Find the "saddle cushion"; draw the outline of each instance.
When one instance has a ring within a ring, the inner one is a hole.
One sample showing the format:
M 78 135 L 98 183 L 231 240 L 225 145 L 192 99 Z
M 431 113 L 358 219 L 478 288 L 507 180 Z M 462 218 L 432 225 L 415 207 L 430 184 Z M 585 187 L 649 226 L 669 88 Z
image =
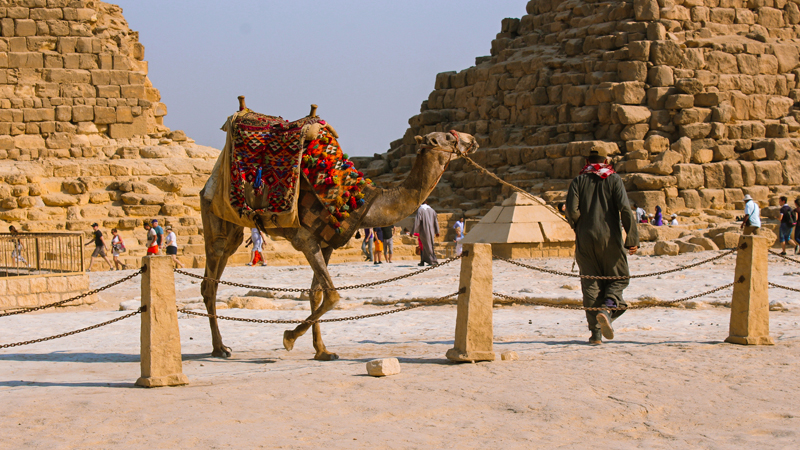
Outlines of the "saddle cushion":
M 230 168 L 231 172 L 230 199 L 231 205 L 240 214 L 251 218 L 257 214 L 272 217 L 284 214 L 296 214 L 296 210 L 300 171 L 300 163 L 303 152 L 303 127 L 315 123 L 324 122 L 317 118 L 305 118 L 291 123 L 279 117 L 263 115 L 247 110 L 235 116 L 232 125 L 233 149 Z

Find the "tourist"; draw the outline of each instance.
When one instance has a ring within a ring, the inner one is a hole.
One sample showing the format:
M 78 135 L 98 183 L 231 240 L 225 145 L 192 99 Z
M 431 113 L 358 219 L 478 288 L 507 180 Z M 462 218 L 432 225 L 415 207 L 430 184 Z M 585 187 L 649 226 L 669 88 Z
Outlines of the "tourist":
M 795 206 L 794 213 L 795 223 L 794 240 L 796 244 L 795 249 L 795 255 L 800 254 L 800 226 L 797 226 L 797 222 L 800 222 L 800 197 L 795 199 Z
M 373 234 L 371 228 L 365 228 L 364 233 L 362 245 L 362 253 L 365 257 L 365 261 L 373 261 Z
M 455 231 L 456 231 L 456 235 L 454 240 L 456 245 L 455 246 L 455 254 L 456 256 L 460 256 L 462 252 L 462 241 L 464 237 L 463 230 L 459 227 L 457 227 Z
M 462 215 L 455 223 L 453 228 L 455 229 L 460 227 L 463 230 L 465 230 L 465 217 Z
M 166 225 L 166 237 L 164 242 L 166 249 L 166 254 L 171 256 L 173 260 L 179 268 L 184 268 L 184 266 L 177 257 L 178 248 L 177 247 L 177 238 L 175 233 L 173 230 L 171 225 Z
M 9 231 L 11 235 L 12 249 L 11 257 L 14 264 L 16 268 L 19 263 L 23 263 L 28 269 L 30 266 L 26 259 L 23 257 L 24 247 L 19 237 L 19 233 L 17 229 L 13 226 L 9 226 Z
M 374 257 L 375 261 L 374 264 L 382 264 L 383 242 L 382 228 L 373 228 L 374 253 Z
M 607 162 L 607 149 L 591 150 L 585 166 L 569 186 L 567 198 L 567 218 L 575 233 L 576 245 L 575 256 L 581 275 L 629 277 L 627 254 L 634 254 L 638 249 L 639 240 L 635 214 L 630 207 L 622 179 Z M 600 308 L 623 308 L 627 306 L 623 298 L 623 291 L 629 284 L 628 278 L 617 280 L 600 280 L 584 278 L 581 282 L 584 306 Z M 612 322 L 623 314 L 624 309 L 613 310 L 603 309 L 599 311 L 586 311 L 586 316 L 591 335 L 589 343 L 596 346 L 602 343 L 602 336 L 612 340 L 614 336 Z M 623 227 L 628 235 L 623 240 L 622 231 Z
M 432 265 L 439 264 L 435 252 L 435 246 L 434 237 L 439 237 L 439 226 L 436 212 L 424 201 L 418 209 L 412 231 L 412 233 L 418 233 L 422 246 L 420 253 L 421 260 L 418 265 L 423 267 L 425 263 Z
M 677 215 L 676 214 L 672 214 L 671 217 L 670 225 L 672 226 L 679 225 L 679 223 L 677 219 Z
M 655 215 L 653 221 L 653 225 L 658 226 L 663 226 L 663 220 L 662 211 L 660 206 L 656 206 L 655 211 Z
M 795 224 L 793 209 L 787 204 L 789 199 L 785 196 L 779 197 L 780 213 L 779 241 L 782 249 L 781 255 L 785 257 L 787 243 L 793 242 L 791 238 L 792 234 L 792 229 Z M 795 247 L 797 244 L 795 241 Z
M 264 237 L 259 229 L 253 227 L 251 230 L 251 236 L 247 239 L 246 247 L 252 244 L 253 246 L 250 256 L 250 262 L 247 263 L 247 266 L 254 266 L 260 261 L 262 266 L 267 266 L 263 253 L 263 247 Z
M 146 243 L 146 255 L 158 255 L 159 249 L 157 239 L 157 233 L 155 229 L 150 225 L 152 224 L 145 221 L 144 228 L 147 232 Z
M 91 225 L 93 232 L 93 239 L 86 243 L 85 246 L 91 245 L 94 242 L 95 248 L 92 254 L 91 254 L 89 263 L 86 269 L 86 272 L 90 272 L 95 257 L 102 257 L 108 265 L 110 270 L 115 270 L 111 263 L 107 258 L 106 253 L 107 247 L 104 241 L 103 235 L 99 228 L 99 226 L 96 222 Z
M 123 241 L 116 228 L 111 228 L 112 238 L 111 243 L 112 255 L 115 269 L 120 270 L 127 269 L 126 265 L 120 262 L 119 257 L 120 253 L 127 251 Z
M 386 227 L 382 227 L 381 229 L 383 237 L 383 247 L 384 259 L 389 263 L 393 263 L 392 259 L 393 253 L 393 242 L 394 226 L 390 226 Z
M 634 202 L 633 207 L 635 210 L 637 219 L 637 223 L 648 223 L 648 217 L 646 211 L 635 203 Z
M 565 203 L 562 202 L 557 205 L 557 209 L 558 213 L 565 217 L 566 215 L 566 203 Z
M 159 248 L 159 249 L 163 250 L 163 242 L 164 230 L 159 224 L 157 219 L 153 219 L 151 222 L 151 227 L 154 229 L 157 236 L 157 244 Z
M 743 235 L 752 235 L 756 234 L 761 225 L 760 216 L 760 209 L 758 205 L 749 194 L 744 196 L 745 207 L 744 209 L 745 215 L 742 221 L 741 227 Z

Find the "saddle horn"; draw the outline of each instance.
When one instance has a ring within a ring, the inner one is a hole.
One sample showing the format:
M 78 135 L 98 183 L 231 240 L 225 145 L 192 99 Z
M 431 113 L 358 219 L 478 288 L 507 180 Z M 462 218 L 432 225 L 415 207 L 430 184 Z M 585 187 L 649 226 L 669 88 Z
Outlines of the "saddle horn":
M 241 95 L 239 97 L 238 95 L 239 107 L 239 111 L 242 111 L 246 109 L 245 100 L 245 96 Z
M 316 112 L 318 107 L 319 106 L 315 104 L 311 104 L 311 108 L 308 117 L 316 117 Z

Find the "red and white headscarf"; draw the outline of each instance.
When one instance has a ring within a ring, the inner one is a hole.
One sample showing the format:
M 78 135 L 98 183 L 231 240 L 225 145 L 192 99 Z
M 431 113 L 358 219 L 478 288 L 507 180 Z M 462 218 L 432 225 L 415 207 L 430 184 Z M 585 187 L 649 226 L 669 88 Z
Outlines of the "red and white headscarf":
M 604 179 L 615 172 L 612 166 L 608 164 L 604 163 L 588 163 L 580 172 L 580 174 L 592 173 L 597 175 Z

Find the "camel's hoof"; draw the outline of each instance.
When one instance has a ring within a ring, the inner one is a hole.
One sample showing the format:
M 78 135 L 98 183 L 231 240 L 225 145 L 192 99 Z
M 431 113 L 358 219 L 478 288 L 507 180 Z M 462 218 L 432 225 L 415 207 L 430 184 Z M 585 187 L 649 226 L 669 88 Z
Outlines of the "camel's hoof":
M 290 330 L 286 330 L 284 333 L 283 343 L 284 347 L 287 351 L 291 351 L 293 348 L 295 339 L 293 336 L 293 332 Z
M 227 358 L 231 357 L 231 349 L 228 347 L 224 346 L 223 345 L 221 349 L 214 349 L 212 352 L 211 356 L 214 357 L 218 357 Z
M 316 354 L 314 358 L 315 360 L 324 361 L 331 361 L 339 359 L 339 357 L 337 354 L 325 351 L 326 352 L 321 352 Z

